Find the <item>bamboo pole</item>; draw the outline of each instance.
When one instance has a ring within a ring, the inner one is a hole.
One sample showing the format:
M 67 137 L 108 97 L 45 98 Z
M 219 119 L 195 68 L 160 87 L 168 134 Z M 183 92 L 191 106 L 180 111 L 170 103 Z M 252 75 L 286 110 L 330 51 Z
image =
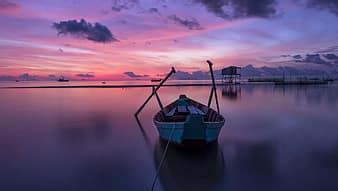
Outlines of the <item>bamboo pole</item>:
M 170 72 L 167 75 L 160 83 L 152 92 L 151 94 L 141 106 L 134 115 L 137 116 L 142 110 L 145 106 L 150 100 L 152 97 L 153 96 L 155 95 L 160 88 L 168 79 L 173 73 L 176 73 L 176 71 L 174 67 L 172 67 Z
M 211 61 L 207 60 L 208 65 L 209 63 L 209 68 L 211 75 L 213 86 L 212 90 L 210 91 L 213 91 L 215 95 L 216 104 L 217 108 L 217 112 L 219 113 L 219 106 L 217 94 L 216 85 L 214 75 L 212 65 L 214 64 Z M 208 107 L 210 107 L 212 97 L 212 93 L 211 92 L 209 99 Z

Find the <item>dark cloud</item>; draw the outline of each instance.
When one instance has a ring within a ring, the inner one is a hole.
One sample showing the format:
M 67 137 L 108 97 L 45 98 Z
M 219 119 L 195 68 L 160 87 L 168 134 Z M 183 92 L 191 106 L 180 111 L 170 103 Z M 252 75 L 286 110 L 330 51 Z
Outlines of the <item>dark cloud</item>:
M 17 78 L 13 76 L 7 75 L 0 75 L 0 81 L 15 81 Z
M 304 60 L 303 61 L 308 63 L 319 64 L 329 64 L 329 63 L 322 59 L 320 55 L 321 54 L 307 54 Z
M 0 0 L 0 10 L 3 9 L 11 9 L 20 7 L 15 3 L 7 0 Z
M 124 72 L 123 74 L 129 77 L 133 78 L 148 77 L 150 76 L 148 75 L 140 75 L 136 74 L 133 72 Z
M 334 61 L 338 60 L 338 56 L 335 54 L 331 53 L 323 54 L 316 53 L 314 54 L 311 53 L 307 54 L 305 56 L 297 55 L 292 56 L 293 60 L 291 60 L 291 62 L 298 63 L 305 63 L 323 65 L 332 66 L 333 63 L 334 65 Z
M 249 17 L 255 17 L 268 18 L 274 16 L 277 12 L 276 8 L 277 2 L 276 0 L 193 0 L 193 1 L 201 4 L 206 7 L 208 11 L 224 19 L 242 18 Z
M 338 60 L 338 56 L 335 54 L 325 54 L 322 56 L 329 60 Z
M 94 78 L 95 76 L 96 75 L 85 73 L 87 74 L 76 74 L 77 77 L 86 78 Z
M 91 41 L 104 43 L 107 42 L 111 42 L 118 41 L 112 34 L 110 30 L 105 26 L 99 23 L 92 24 L 88 22 L 87 22 L 83 19 L 81 19 L 81 21 L 74 20 L 62 21 L 58 23 L 54 23 L 53 26 L 57 31 L 59 36 L 60 35 L 71 35 L 79 38 L 83 38 Z
M 118 12 L 122 11 L 123 10 L 127 10 L 131 8 L 137 4 L 138 2 L 138 0 L 112 0 L 112 10 Z
M 329 49 L 313 53 L 309 53 L 305 55 L 302 56 L 298 54 L 299 55 L 295 55 L 291 56 L 292 60 L 290 60 L 291 62 L 296 63 L 305 63 L 314 64 L 331 66 L 335 64 L 335 61 L 338 61 L 338 55 L 335 53 L 330 53 L 332 48 L 329 48 Z
M 151 8 L 147 11 L 152 14 L 156 14 L 160 15 L 160 13 L 158 9 L 156 8 Z
M 129 8 L 123 5 L 118 5 L 120 6 L 112 6 L 112 10 L 118 12 L 119 12 L 124 9 L 129 9 Z
M 317 53 L 329 53 L 338 52 L 338 45 L 334 46 L 332 46 L 321 50 L 316 52 Z
M 53 80 L 53 81 L 58 79 L 56 75 L 52 74 L 48 75 L 47 78 L 49 80 Z
M 293 58 L 296 59 L 302 59 L 302 56 L 300 55 L 294 55 Z
M 198 21 L 195 19 L 194 18 L 190 20 L 188 19 L 183 19 L 175 15 L 171 15 L 167 17 L 170 21 L 171 20 L 175 22 L 175 23 L 185 27 L 189 29 L 190 30 L 201 30 L 203 29 Z
M 333 13 L 338 16 L 338 0 L 308 0 L 307 5 L 310 7 L 322 9 L 327 10 Z

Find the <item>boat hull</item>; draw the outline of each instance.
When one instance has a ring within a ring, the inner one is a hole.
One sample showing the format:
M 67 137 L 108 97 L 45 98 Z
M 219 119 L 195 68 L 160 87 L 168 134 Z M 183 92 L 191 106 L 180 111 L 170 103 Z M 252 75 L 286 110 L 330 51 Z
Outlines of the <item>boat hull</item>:
M 166 123 L 158 122 L 154 121 L 155 124 L 158 130 L 159 134 L 162 139 L 168 140 L 176 144 L 182 144 L 187 142 L 194 143 L 192 142 L 201 143 L 206 143 L 206 144 L 217 141 L 218 136 L 225 122 L 203 122 L 199 124 L 195 124 L 188 120 L 186 122 L 180 123 Z
M 159 134 L 162 139 L 168 140 L 176 144 L 182 144 L 195 142 L 196 143 L 209 143 L 217 141 L 220 132 L 225 122 L 224 118 L 221 114 L 210 108 L 204 105 L 186 97 L 185 95 L 180 95 L 179 99 L 168 105 L 160 111 L 154 116 L 154 123 L 158 130 Z

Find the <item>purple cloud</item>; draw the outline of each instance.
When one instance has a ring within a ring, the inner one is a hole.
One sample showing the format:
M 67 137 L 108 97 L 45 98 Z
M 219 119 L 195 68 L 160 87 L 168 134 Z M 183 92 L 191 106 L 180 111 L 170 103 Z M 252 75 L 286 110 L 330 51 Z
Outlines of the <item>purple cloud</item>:
M 150 76 L 148 75 L 140 75 L 136 74 L 133 72 L 124 72 L 123 74 L 129 77 L 133 78 L 148 77 Z
M 112 3 L 112 10 L 118 12 L 122 11 L 123 10 L 127 10 L 131 8 L 137 4 L 138 2 L 138 0 L 113 0 Z
M 272 16 L 276 15 L 277 11 L 275 7 L 276 7 L 277 1 L 275 0 L 254 0 L 256 1 L 250 0 L 193 0 L 196 2 L 201 4 L 206 7 L 209 12 L 213 13 L 217 16 L 226 19 L 251 17 L 255 17 L 268 18 Z
M 85 73 L 87 74 L 79 74 L 75 75 L 78 77 L 85 78 L 94 78 L 95 76 L 96 75 Z
M 25 73 L 20 75 L 17 77 L 21 80 L 26 81 L 34 81 L 39 80 L 39 76 L 33 75 L 28 74 L 30 73 Z
M 0 75 L 0 81 L 15 81 L 17 78 L 15 76 L 5 75 Z
M 160 13 L 158 9 L 156 8 L 151 8 L 147 11 L 150 11 L 148 12 L 152 14 L 156 14 L 160 15 Z
M 167 17 L 168 19 L 173 21 L 178 24 L 187 28 L 190 30 L 202 30 L 203 28 L 201 27 L 199 22 L 195 19 L 194 18 L 190 20 L 188 19 L 183 19 L 175 15 L 171 15 Z
M 0 0 L 0 10 L 3 9 L 9 9 L 16 8 L 20 7 L 15 3 L 7 0 Z
M 308 4 L 309 7 L 312 7 L 321 9 L 325 9 L 333 13 L 337 16 L 338 16 L 338 0 L 309 0 L 307 4 Z
M 325 54 L 323 55 L 326 59 L 331 60 L 338 60 L 338 56 L 335 54 Z
M 302 59 L 302 56 L 300 55 L 294 55 L 293 58 L 296 59 Z
M 110 42 L 118 41 L 112 34 L 110 30 L 105 26 L 99 23 L 92 24 L 88 22 L 87 22 L 83 19 L 81 19 L 81 21 L 74 20 L 62 21 L 58 23 L 54 23 L 53 26 L 57 31 L 59 36 L 60 35 L 66 35 L 70 34 L 71 35 L 79 38 L 83 38 L 91 41 L 103 43 Z

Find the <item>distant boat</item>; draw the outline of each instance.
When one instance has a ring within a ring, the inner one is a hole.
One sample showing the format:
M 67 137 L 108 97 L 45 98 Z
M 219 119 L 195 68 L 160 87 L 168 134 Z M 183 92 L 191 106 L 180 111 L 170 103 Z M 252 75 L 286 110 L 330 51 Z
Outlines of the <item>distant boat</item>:
M 58 82 L 69 82 L 69 80 L 64 78 L 65 77 L 60 77 L 58 80 Z
M 216 141 L 218 137 L 219 133 L 225 122 L 225 118 L 213 109 L 195 101 L 189 98 L 184 95 L 180 95 L 178 99 L 172 103 L 167 106 L 156 114 L 153 120 L 155 125 L 157 128 L 162 139 L 168 140 L 177 144 L 192 143 L 208 143 Z
M 100 83 L 105 84 L 107 83 L 104 81 Z
M 162 81 L 162 79 L 151 79 L 151 82 L 158 82 Z

